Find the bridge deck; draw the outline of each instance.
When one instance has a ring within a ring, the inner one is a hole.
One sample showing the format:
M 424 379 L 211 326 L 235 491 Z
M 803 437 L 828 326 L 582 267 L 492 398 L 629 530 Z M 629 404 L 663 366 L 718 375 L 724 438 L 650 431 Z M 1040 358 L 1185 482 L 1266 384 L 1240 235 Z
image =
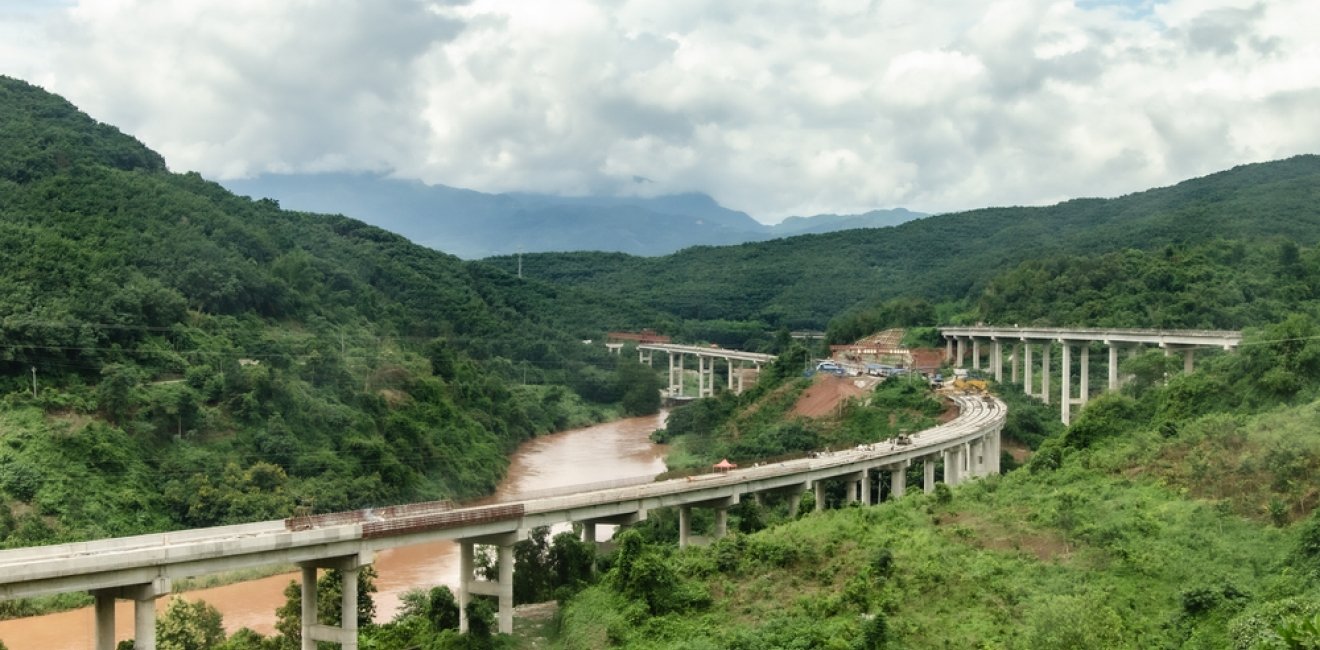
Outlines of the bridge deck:
M 435 513 L 418 514 L 378 519 L 290 531 L 283 520 L 0 551 L 0 599 L 141 584 L 163 577 L 174 578 L 281 563 L 292 563 L 346 556 L 440 539 L 466 539 L 525 530 L 534 526 L 615 516 L 654 508 L 738 498 L 742 494 L 804 485 L 815 481 L 928 456 L 1000 429 L 1007 409 L 998 399 L 955 395 L 961 414 L 952 421 L 912 435 L 910 446 L 884 442 L 818 456 L 681 479 L 590 488 L 573 494 L 551 495 L 477 508 L 457 508 L 437 518 Z M 430 517 L 443 524 L 429 525 L 419 517 Z

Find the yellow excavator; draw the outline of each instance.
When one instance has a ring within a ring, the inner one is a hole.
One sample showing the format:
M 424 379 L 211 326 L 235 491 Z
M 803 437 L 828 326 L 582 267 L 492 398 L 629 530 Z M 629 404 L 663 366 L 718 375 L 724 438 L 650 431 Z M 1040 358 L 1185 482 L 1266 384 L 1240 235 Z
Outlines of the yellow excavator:
M 987 392 L 988 384 L 986 380 L 978 376 L 976 377 L 970 376 L 968 372 L 964 369 L 954 369 L 955 377 L 952 385 L 953 389 L 958 391 L 983 394 Z

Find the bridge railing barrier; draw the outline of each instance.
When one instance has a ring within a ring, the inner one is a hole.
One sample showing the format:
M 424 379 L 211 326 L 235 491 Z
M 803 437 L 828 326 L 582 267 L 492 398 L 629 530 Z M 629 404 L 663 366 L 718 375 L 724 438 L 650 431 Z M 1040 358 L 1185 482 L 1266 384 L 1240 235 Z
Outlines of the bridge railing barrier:
M 362 535 L 364 539 L 398 535 L 407 533 L 455 527 L 471 524 L 521 518 L 524 513 L 524 506 L 520 503 L 415 515 L 362 523 Z
M 295 531 L 330 526 L 356 524 L 381 519 L 418 516 L 450 511 L 454 509 L 454 504 L 446 500 L 397 505 L 377 508 L 370 508 L 330 513 L 298 515 L 285 519 L 284 523 L 286 530 Z

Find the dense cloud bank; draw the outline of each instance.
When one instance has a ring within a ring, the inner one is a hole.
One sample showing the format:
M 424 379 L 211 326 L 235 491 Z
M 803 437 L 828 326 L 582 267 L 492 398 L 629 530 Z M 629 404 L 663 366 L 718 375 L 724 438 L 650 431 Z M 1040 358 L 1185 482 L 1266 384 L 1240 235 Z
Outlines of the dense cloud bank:
M 699 191 L 763 219 L 901 205 L 936 211 L 1000 204 L 1043 203 L 1074 196 L 1121 194 L 1243 163 L 1320 150 L 1320 125 L 1311 119 L 1320 99 L 1320 50 L 1310 32 L 1320 21 L 1320 5 L 1311 0 L 945 1 L 906 0 L 728 3 L 679 0 L 523 2 L 519 0 L 336 2 L 85 0 L 9 11 L 0 26 L 0 71 L 41 84 L 162 151 L 172 168 L 228 179 L 266 172 L 391 171 L 398 176 L 488 191 L 657 194 Z

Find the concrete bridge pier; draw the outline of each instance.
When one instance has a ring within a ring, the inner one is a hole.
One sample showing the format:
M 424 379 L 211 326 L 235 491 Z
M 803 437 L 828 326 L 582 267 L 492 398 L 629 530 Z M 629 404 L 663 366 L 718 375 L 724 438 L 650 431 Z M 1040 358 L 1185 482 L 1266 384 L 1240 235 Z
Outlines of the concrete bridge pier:
M 578 523 L 582 523 L 581 540 L 586 543 L 599 544 L 604 543 L 597 539 L 597 525 L 613 525 L 620 528 L 625 528 L 636 524 L 647 519 L 647 511 L 642 508 L 635 512 L 598 518 L 582 519 Z
M 498 600 L 498 633 L 511 634 L 513 630 L 513 573 L 514 567 L 513 546 L 519 539 L 518 533 L 504 533 L 497 535 L 459 540 L 460 550 L 460 575 L 458 601 L 460 612 L 459 632 L 466 634 L 469 630 L 466 608 L 473 595 L 495 596 Z M 494 582 L 477 579 L 475 575 L 475 547 L 479 545 L 495 545 L 498 549 L 498 580 Z
M 802 496 L 807 488 L 807 484 L 800 484 L 791 489 L 788 493 L 788 516 L 790 520 L 796 517 L 800 508 Z
M 1109 392 L 1115 392 L 1120 388 L 1119 379 L 1119 373 L 1118 346 L 1109 341 L 1105 341 L 1108 348 L 1108 364 L 1107 368 L 1108 374 L 1108 383 L 1107 388 Z
M 683 392 L 683 367 L 684 355 L 680 353 L 671 353 L 668 355 L 669 363 L 669 393 L 671 397 L 682 396 Z
M 90 592 L 95 597 L 95 620 L 94 643 L 95 650 L 112 650 L 116 647 L 115 632 L 115 603 L 117 599 L 134 600 L 134 650 L 155 650 L 156 646 L 155 626 L 156 618 L 155 600 L 170 593 L 172 589 L 171 579 L 167 578 L 158 578 L 150 583 L 115 588 L 94 590 Z
M 1061 340 L 1061 376 L 1060 380 L 1061 386 L 1060 412 L 1062 422 L 1066 425 L 1070 424 L 1071 416 L 1071 407 L 1073 403 L 1071 380 L 1071 352 L 1072 346 L 1067 342 Z
M 964 367 L 964 358 L 966 350 L 966 339 L 963 337 L 956 337 L 956 343 L 957 347 L 956 356 L 955 367 L 960 368 Z
M 984 443 L 982 438 L 969 442 L 967 446 L 968 458 L 968 475 L 971 477 L 980 477 L 986 474 L 984 451 Z
M 816 512 L 822 512 L 825 508 L 825 485 L 823 480 L 815 480 L 813 483 L 813 492 L 815 501 L 814 510 Z
M 936 471 L 935 458 L 932 456 L 928 456 L 923 459 L 923 492 L 927 494 L 933 493 L 935 486 L 935 469 Z
M 349 556 L 322 559 L 300 563 L 302 575 L 301 594 L 301 650 L 316 650 L 318 641 L 339 643 L 343 650 L 358 650 L 357 593 L 359 572 L 362 567 L 370 564 L 373 555 L 368 550 Z M 317 617 L 318 605 L 317 572 L 321 568 L 339 570 L 341 578 L 341 625 L 337 627 L 320 624 Z
M 972 338 L 972 368 L 979 370 L 981 367 L 980 338 Z
M 740 500 L 739 494 L 708 501 L 679 505 L 679 548 L 686 548 L 691 540 L 691 509 L 696 506 L 715 509 L 715 520 L 711 539 L 719 539 L 727 534 L 728 508 L 738 504 Z
M 905 493 L 906 481 L 906 469 L 908 466 L 908 461 L 887 466 L 890 473 L 890 491 L 891 499 L 898 499 L 903 497 Z
M 1011 356 L 1011 382 L 1015 384 L 1019 382 L 1019 372 L 1020 360 L 1023 347 L 1023 344 L 1019 342 L 1014 344 Z
M 944 467 L 944 482 L 951 487 L 957 486 L 960 482 L 961 467 L 963 462 L 963 457 L 961 445 L 949 448 L 943 451 Z
M 1003 382 L 1003 343 L 999 340 L 994 338 L 993 343 L 991 358 L 992 359 L 993 375 L 996 382 Z
M 1029 342 L 1024 343 L 1024 392 L 1029 396 L 1036 396 L 1033 378 L 1033 357 L 1032 351 L 1033 345 Z
M 1040 396 L 1043 402 L 1047 405 L 1051 403 L 1050 378 L 1051 344 L 1048 342 L 1042 345 L 1041 358 L 1041 391 Z

